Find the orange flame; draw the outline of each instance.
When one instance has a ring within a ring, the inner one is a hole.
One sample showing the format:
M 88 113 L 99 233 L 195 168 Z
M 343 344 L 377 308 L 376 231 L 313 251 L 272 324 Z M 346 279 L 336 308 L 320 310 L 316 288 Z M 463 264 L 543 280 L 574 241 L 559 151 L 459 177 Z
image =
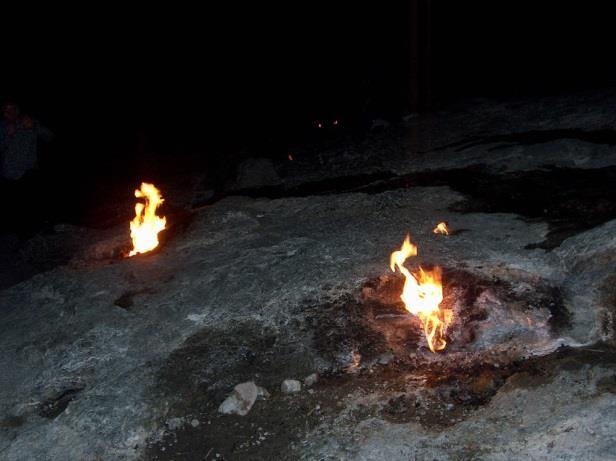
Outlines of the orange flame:
M 450 235 L 449 234 L 449 230 L 446 222 L 441 222 L 433 229 L 433 233 L 438 234 Z
M 159 245 L 158 233 L 166 228 L 166 218 L 157 216 L 156 211 L 163 201 L 160 191 L 152 184 L 146 183 L 142 183 L 140 189 L 135 190 L 135 197 L 140 198 L 144 198 L 145 203 L 139 202 L 135 205 L 135 217 L 130 223 L 131 237 L 133 245 L 133 250 L 129 252 L 129 256 L 133 256 L 140 253 L 145 253 L 151 251 Z
M 401 249 L 392 253 L 390 259 L 390 269 L 395 272 L 396 268 L 406 277 L 401 298 L 409 312 L 419 317 L 429 347 L 432 352 L 443 350 L 446 346 L 445 332 L 453 317 L 452 311 L 445 309 L 441 310 L 439 306 L 443 298 L 440 267 L 436 267 L 431 271 L 427 271 L 419 267 L 418 272 L 412 273 L 405 267 L 404 263 L 408 257 L 417 255 L 417 247 L 409 241 L 411 236 L 407 235 Z

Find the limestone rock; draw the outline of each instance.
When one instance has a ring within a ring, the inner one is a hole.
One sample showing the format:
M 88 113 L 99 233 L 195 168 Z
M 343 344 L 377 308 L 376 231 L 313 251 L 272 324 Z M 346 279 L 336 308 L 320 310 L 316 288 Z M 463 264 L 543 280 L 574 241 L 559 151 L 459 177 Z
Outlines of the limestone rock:
M 277 185 L 281 183 L 281 179 L 276 171 L 272 162 L 270 159 L 262 158 L 249 158 L 240 164 L 235 184 L 233 189 L 243 189 L 254 188 Z
M 300 381 L 291 379 L 287 379 L 282 382 L 281 387 L 281 391 L 285 394 L 297 393 L 297 392 L 301 391 L 301 385 Z
M 225 414 L 237 414 L 244 417 L 251 409 L 259 394 L 259 389 L 254 382 L 250 381 L 236 385 L 232 393 L 222 403 L 219 407 L 218 412 Z
M 306 387 L 310 387 L 317 383 L 318 379 L 318 374 L 316 373 L 312 373 L 304 379 L 304 384 Z

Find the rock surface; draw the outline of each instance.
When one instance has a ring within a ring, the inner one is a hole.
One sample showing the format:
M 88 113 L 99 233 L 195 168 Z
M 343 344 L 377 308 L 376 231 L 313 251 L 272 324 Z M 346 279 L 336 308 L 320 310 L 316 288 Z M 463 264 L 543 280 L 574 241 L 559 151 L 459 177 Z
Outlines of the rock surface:
M 124 237 L 125 225 L 104 233 L 88 229 L 70 230 L 32 242 L 23 258 L 54 261 L 0 291 L 0 429 L 0 458 L 11 461 L 60 459 L 149 460 L 182 459 L 182 453 L 212 453 L 230 459 L 514 459 L 610 459 L 616 451 L 616 413 L 614 331 L 616 304 L 616 216 L 610 215 L 611 197 L 577 194 L 533 211 L 492 200 L 494 183 L 521 180 L 539 171 L 546 184 L 564 167 L 597 173 L 597 185 L 616 163 L 616 152 L 602 128 L 616 125 L 616 92 L 506 103 L 480 101 L 461 110 L 416 117 L 360 144 L 350 144 L 309 155 L 297 152 L 285 178 L 243 182 L 248 187 L 283 181 L 278 198 L 229 197 L 196 211 L 191 224 L 156 253 L 131 259 L 103 260 Z M 388 258 L 409 231 L 420 249 L 416 264 L 443 266 L 448 293 L 468 288 L 469 309 L 483 307 L 490 312 L 470 312 L 477 336 L 455 337 L 450 350 L 435 356 L 421 347 L 419 326 L 395 309 L 398 292 L 387 293 L 388 307 L 373 318 L 360 316 L 379 300 L 378 280 L 389 281 Z M 318 371 L 319 385 L 288 398 L 277 392 L 250 410 L 261 391 L 251 379 L 272 390 L 290 376 L 305 376 Z M 475 186 L 492 176 L 488 189 L 456 190 L 456 177 L 471 177 Z M 391 361 L 384 358 L 392 343 L 420 345 Z M 433 235 L 432 228 L 444 220 L 458 233 L 445 237 Z M 566 214 L 595 205 L 596 222 Z M 243 419 L 218 413 L 219 403 L 233 397 L 223 408 L 250 414 Z M 518 368 L 504 359 L 514 343 L 520 345 Z M 549 249 L 538 246 L 556 232 L 564 232 Z M 524 197 L 524 188 L 513 189 L 528 204 L 547 197 Z M 174 425 L 172 431 L 166 422 L 197 419 L 202 423 Z M 409 322 L 407 329 L 394 329 L 395 322 Z M 227 393 L 240 382 L 241 392 Z M 585 220 L 589 228 L 574 227 Z
M 250 158 L 241 163 L 238 168 L 238 172 L 234 188 L 238 190 L 243 189 L 257 188 L 259 187 L 277 185 L 281 183 L 281 179 L 274 167 L 273 163 L 270 159 L 262 158 Z

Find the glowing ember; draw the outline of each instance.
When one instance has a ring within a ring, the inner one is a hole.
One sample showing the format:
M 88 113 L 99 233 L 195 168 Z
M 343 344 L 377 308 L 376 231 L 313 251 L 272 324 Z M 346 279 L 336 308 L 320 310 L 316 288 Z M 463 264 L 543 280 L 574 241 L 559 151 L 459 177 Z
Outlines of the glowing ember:
M 449 234 L 449 230 L 447 226 L 446 222 L 441 222 L 433 229 L 433 233 L 438 234 L 450 235 Z
M 392 271 L 399 270 L 406 278 L 401 298 L 409 312 L 419 317 L 431 352 L 443 350 L 446 346 L 445 336 L 446 330 L 453 317 L 452 311 L 438 308 L 443 298 L 441 278 L 441 269 L 437 266 L 431 271 L 427 271 L 419 267 L 418 272 L 412 273 L 405 267 L 404 263 L 408 257 L 417 255 L 417 247 L 411 243 L 409 235 L 407 235 L 401 249 L 392 253 L 390 259 L 390 267 Z
M 157 216 L 156 211 L 163 201 L 159 190 L 152 184 L 146 183 L 142 183 L 140 189 L 135 190 L 135 197 L 140 198 L 144 198 L 145 203 L 139 202 L 135 205 L 135 217 L 130 223 L 131 237 L 133 244 L 133 249 L 129 254 L 130 257 L 140 253 L 146 253 L 156 248 L 159 244 L 158 233 L 164 229 L 166 225 L 166 218 Z

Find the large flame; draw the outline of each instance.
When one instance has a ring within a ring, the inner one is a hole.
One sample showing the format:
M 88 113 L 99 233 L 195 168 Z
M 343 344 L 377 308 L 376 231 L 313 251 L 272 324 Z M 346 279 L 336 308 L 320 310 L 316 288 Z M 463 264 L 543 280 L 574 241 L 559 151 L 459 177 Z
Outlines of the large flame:
M 156 211 L 163 201 L 160 191 L 152 184 L 146 183 L 142 183 L 140 189 L 135 190 L 135 197 L 140 198 L 144 198 L 145 203 L 139 202 L 135 205 L 135 217 L 130 223 L 131 237 L 133 245 L 133 249 L 129 254 L 130 257 L 140 253 L 149 252 L 158 246 L 159 242 L 158 237 L 158 233 L 164 229 L 166 225 L 166 218 L 157 216 Z
M 407 235 L 401 249 L 392 253 L 390 259 L 390 267 L 392 271 L 399 270 L 406 278 L 401 298 L 409 312 L 419 317 L 431 352 L 442 351 L 446 347 L 445 332 L 452 319 L 452 312 L 445 309 L 441 310 L 439 306 L 443 298 L 441 278 L 441 268 L 435 267 L 431 272 L 420 268 L 413 274 L 403 265 L 408 257 L 417 255 L 417 247 L 409 241 L 411 236 Z

